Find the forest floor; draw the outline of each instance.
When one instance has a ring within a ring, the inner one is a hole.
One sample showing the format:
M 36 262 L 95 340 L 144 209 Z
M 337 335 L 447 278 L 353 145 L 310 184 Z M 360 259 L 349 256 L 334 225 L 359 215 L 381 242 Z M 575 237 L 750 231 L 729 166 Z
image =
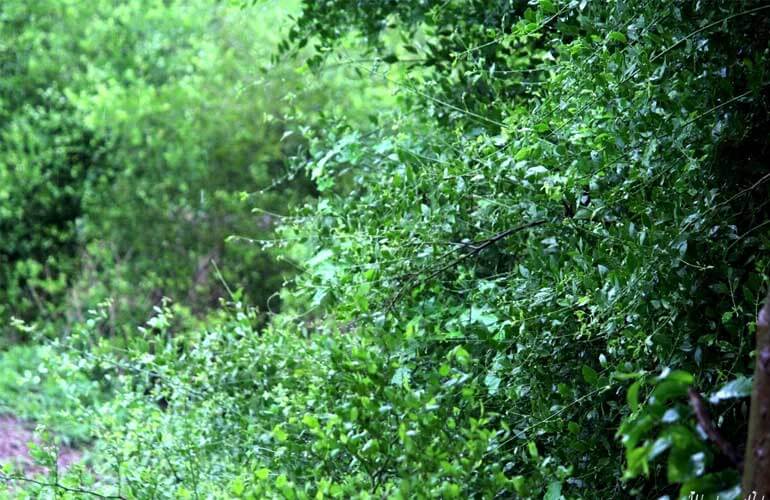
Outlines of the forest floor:
M 46 473 L 45 469 L 34 463 L 29 451 L 28 443 L 39 443 L 32 430 L 34 425 L 10 415 L 0 415 L 0 465 L 11 463 L 17 466 L 20 473 L 29 474 Z M 61 471 L 82 459 L 82 452 L 66 446 L 62 446 L 59 451 L 58 460 L 58 466 Z

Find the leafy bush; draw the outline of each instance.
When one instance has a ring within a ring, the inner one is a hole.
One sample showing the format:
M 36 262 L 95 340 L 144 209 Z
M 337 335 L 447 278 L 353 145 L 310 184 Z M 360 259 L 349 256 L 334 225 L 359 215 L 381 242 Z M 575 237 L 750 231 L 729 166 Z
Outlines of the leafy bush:
M 51 330 L 65 314 L 73 321 L 82 321 L 91 307 L 112 299 L 110 334 L 126 333 L 121 326 L 142 319 L 165 295 L 201 314 L 219 303 L 218 299 L 241 288 L 251 302 L 266 311 L 269 300 L 294 268 L 256 243 L 273 241 L 273 228 L 287 212 L 287 207 L 315 194 L 313 186 L 290 163 L 290 157 L 303 154 L 301 127 L 312 127 L 320 115 L 346 103 L 337 99 L 339 74 L 317 79 L 290 64 L 268 62 L 281 30 L 265 31 L 264 26 L 278 26 L 291 6 L 260 8 L 261 16 L 208 2 L 155 2 L 5 2 L 1 9 L 4 72 L 0 82 L 0 130 L 3 140 L 0 162 L 3 208 L 0 213 L 3 304 L 3 317 L 45 320 Z M 366 93 L 349 84 L 345 89 L 363 97 Z M 273 300 L 268 306 L 277 311 L 281 301 Z M 227 236 L 241 237 L 226 245 Z
M 285 254 L 302 260 L 304 270 L 282 294 L 287 307 L 260 329 L 257 313 L 236 299 L 196 328 L 185 327 L 185 309 L 156 306 L 154 317 L 120 349 L 99 339 L 112 314 L 79 329 L 68 339 L 69 361 L 59 365 L 108 381 L 112 398 L 93 426 L 98 479 L 78 483 L 108 493 L 140 498 L 196 496 L 258 498 L 358 497 L 607 498 L 735 492 L 735 477 L 697 427 L 683 396 L 692 385 L 736 400 L 739 390 L 713 391 L 750 368 L 749 334 L 766 284 L 767 186 L 769 7 L 762 2 L 485 2 L 473 0 L 409 2 L 306 1 L 283 51 L 318 49 L 310 61 L 319 72 L 347 64 L 397 90 L 397 105 L 379 115 L 375 129 L 325 115 L 316 131 L 308 130 L 304 166 L 320 195 L 285 220 L 279 232 Z M 198 208 L 177 184 L 156 204 L 144 191 L 127 196 L 160 210 Z M 739 405 L 720 406 L 716 421 L 734 426 L 736 438 L 746 417 Z M 344 48 L 357 33 L 370 43 L 369 63 L 347 58 Z M 137 113 L 126 94 L 105 82 L 106 96 Z M 95 96 L 82 94 L 71 100 L 83 112 L 99 109 Z M 175 151 L 139 136 L 142 151 Z M 118 122 L 118 114 L 99 125 L 99 112 L 88 123 L 96 131 Z M 145 165 L 126 158 L 129 173 Z M 83 206 L 110 207 L 97 197 Z M 106 219 L 127 215 L 117 207 Z
M 62 371 L 59 366 L 61 361 L 58 350 L 49 346 L 40 346 L 18 345 L 0 353 L 0 414 L 13 413 L 18 417 L 37 422 L 55 430 L 61 438 L 70 443 L 84 443 L 91 439 L 92 433 L 89 423 L 76 417 L 83 408 L 95 408 L 103 394 L 97 382 L 88 378 L 79 370 Z
M 2 203 L 0 210 L 0 230 L 3 236 L 0 246 L 0 286 L 3 290 L 0 317 L 7 319 L 10 313 L 26 319 L 37 318 L 51 321 L 60 311 L 60 300 L 77 269 L 76 221 L 82 214 L 80 199 L 85 188 L 83 178 L 92 164 L 89 133 L 76 125 L 62 100 L 54 95 L 47 95 L 48 103 L 22 108 L 0 131 L 2 142 L 0 149 L 0 196 Z
M 482 485 L 466 481 L 465 495 L 481 491 L 504 495 L 565 497 L 654 495 L 666 481 L 666 469 L 652 461 L 656 453 L 636 456 L 636 462 L 651 461 L 646 481 L 624 481 L 619 445 L 612 438 L 629 409 L 623 398 L 630 379 L 671 366 L 696 373 L 697 385 L 709 389 L 749 369 L 749 342 L 745 342 L 765 287 L 764 226 L 767 162 L 758 159 L 767 145 L 767 80 L 764 60 L 768 46 L 767 6 L 754 2 L 700 4 L 540 2 L 538 7 L 495 2 L 365 3 L 357 10 L 344 1 L 306 4 L 293 36 L 301 46 L 311 33 L 333 47 L 336 32 L 357 28 L 367 36 L 381 62 L 410 66 L 402 80 L 397 69 L 374 69 L 403 89 L 404 112 L 393 115 L 383 133 L 362 140 L 355 131 L 342 131 L 333 144 L 318 147 L 312 165 L 328 185 L 348 176 L 352 184 L 344 196 L 329 196 L 306 216 L 316 218 L 306 241 L 317 250 L 304 289 L 335 318 L 384 346 L 410 376 L 411 390 L 431 394 L 431 377 L 453 353 L 461 352 L 469 367 L 462 387 L 474 396 L 461 407 L 464 416 L 481 420 L 492 439 L 483 457 L 471 465 L 480 477 L 493 478 L 490 468 L 504 463 L 504 477 L 515 484 Z M 730 489 L 729 478 L 709 475 L 724 466 L 708 456 L 702 466 L 667 475 L 671 483 L 687 483 L 682 492 Z M 698 446 L 674 442 L 670 454 L 689 457 L 707 446 L 694 432 Z M 386 44 L 390 28 L 410 34 L 402 44 Z M 440 408 L 450 409 L 453 399 L 442 391 Z M 406 473 L 389 470 L 386 478 L 405 481 Z M 442 450 L 455 444 L 434 435 Z M 428 453 L 417 464 L 433 463 Z M 472 432 L 470 424 L 456 433 Z

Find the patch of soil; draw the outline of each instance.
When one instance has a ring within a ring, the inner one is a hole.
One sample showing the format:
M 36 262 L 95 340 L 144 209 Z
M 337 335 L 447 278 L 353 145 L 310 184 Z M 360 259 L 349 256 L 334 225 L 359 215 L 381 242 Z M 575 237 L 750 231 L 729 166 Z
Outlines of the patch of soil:
M 40 443 L 34 436 L 30 424 L 18 419 L 11 415 L 0 415 L 0 464 L 13 463 L 19 467 L 19 472 L 26 474 L 34 474 L 46 472 L 45 468 L 36 465 L 29 454 L 28 442 Z M 58 468 L 62 471 L 82 459 L 82 452 L 62 445 L 59 451 L 58 462 Z

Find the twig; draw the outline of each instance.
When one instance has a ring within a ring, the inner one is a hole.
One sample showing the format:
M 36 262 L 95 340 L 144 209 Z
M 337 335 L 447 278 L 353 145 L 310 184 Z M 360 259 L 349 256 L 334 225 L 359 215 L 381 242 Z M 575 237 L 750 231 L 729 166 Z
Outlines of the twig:
M 127 500 L 123 495 L 104 495 L 97 492 L 80 488 L 74 488 L 65 486 L 58 483 L 48 483 L 23 476 L 11 475 L 7 475 L 0 473 L 0 481 L 6 482 L 17 481 L 25 482 L 35 484 L 44 487 L 50 487 L 56 489 L 73 493 L 78 493 L 88 495 L 99 498 L 108 499 L 112 499 Z
M 214 268 L 218 279 L 219 279 L 222 284 L 230 297 L 231 300 L 235 301 L 235 297 L 232 291 L 226 282 L 215 260 L 211 257 L 210 261 Z
M 474 256 L 503 239 L 522 230 L 546 224 L 547 220 L 542 219 L 521 225 L 501 232 L 491 237 L 476 243 L 473 245 L 468 245 L 460 248 L 470 248 L 471 251 L 460 256 L 435 270 L 426 277 L 420 281 L 424 282 L 429 281 L 450 268 L 455 266 L 471 256 Z M 391 300 L 386 308 L 386 312 L 391 310 L 409 287 L 419 280 L 416 277 L 406 283 Z
M 471 246 L 472 250 L 443 266 L 432 273 L 425 279 L 427 281 L 432 279 L 446 270 L 461 262 L 471 256 L 475 256 L 487 248 L 495 244 L 501 240 L 519 231 L 544 224 L 545 224 L 546 220 L 538 220 L 506 230 L 476 244 Z
M 742 11 L 710 23 L 692 32 L 668 47 L 658 54 L 652 57 L 649 62 L 652 63 L 661 57 L 662 57 L 677 47 L 700 33 L 734 18 L 740 17 L 741 16 L 755 13 L 770 8 L 770 5 L 763 5 L 758 7 Z
M 714 425 L 704 401 L 701 395 L 693 388 L 689 388 L 688 391 L 689 402 L 694 412 L 699 425 L 704 431 L 710 440 L 714 442 L 723 454 L 737 467 L 741 470 L 743 461 L 731 443 L 724 438 Z

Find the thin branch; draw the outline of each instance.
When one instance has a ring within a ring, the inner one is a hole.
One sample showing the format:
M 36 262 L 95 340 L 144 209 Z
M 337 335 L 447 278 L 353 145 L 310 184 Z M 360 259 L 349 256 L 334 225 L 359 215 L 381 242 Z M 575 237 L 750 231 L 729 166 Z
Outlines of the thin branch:
M 487 248 L 495 244 L 501 240 L 519 231 L 545 224 L 547 220 L 538 220 L 509 229 L 499 233 L 487 239 L 468 247 L 473 249 L 472 250 L 443 266 L 432 273 L 424 280 L 427 281 L 432 279 L 446 270 L 454 266 L 471 256 L 475 256 Z
M 431 280 L 450 268 L 455 266 L 470 257 L 478 255 L 479 253 L 509 236 L 520 231 L 545 224 L 547 220 L 541 219 L 508 229 L 486 239 L 472 245 L 468 245 L 460 248 L 471 248 L 470 252 L 465 253 L 433 271 L 425 278 L 420 280 L 416 277 L 404 284 L 398 292 L 388 304 L 385 311 L 390 311 L 406 291 L 410 287 L 418 282 L 425 282 Z
M 106 495 L 93 491 L 80 488 L 67 487 L 59 483 L 48 483 L 23 476 L 13 475 L 7 475 L 0 473 L 0 481 L 6 482 L 17 481 L 30 483 L 44 487 L 48 487 L 63 491 L 88 495 L 98 498 L 126 500 L 126 497 L 119 495 Z
M 742 460 L 739 454 L 731 443 L 723 437 L 712 421 L 710 414 L 702 397 L 695 389 L 689 387 L 688 392 L 689 401 L 694 412 L 699 425 L 704 431 L 708 437 L 733 464 L 740 469 L 742 468 Z
M 697 35 L 713 27 L 730 20 L 744 15 L 753 14 L 766 9 L 770 8 L 770 5 L 764 5 L 754 8 L 736 13 L 708 24 L 692 32 L 668 47 L 658 54 L 652 57 L 649 62 L 651 63 L 664 56 L 672 50 Z

